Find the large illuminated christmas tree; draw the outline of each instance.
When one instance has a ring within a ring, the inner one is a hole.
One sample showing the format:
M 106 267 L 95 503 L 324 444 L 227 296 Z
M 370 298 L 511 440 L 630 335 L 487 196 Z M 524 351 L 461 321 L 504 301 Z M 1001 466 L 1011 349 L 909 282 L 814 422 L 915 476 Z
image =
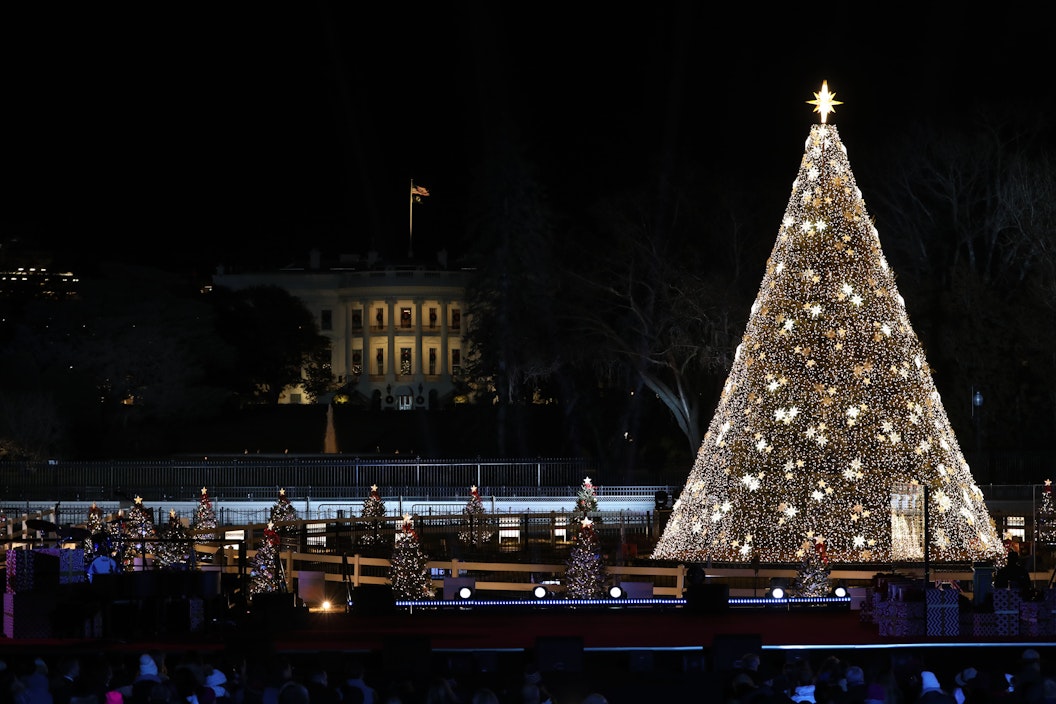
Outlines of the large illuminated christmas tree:
M 895 519 L 921 522 L 926 494 L 931 560 L 953 561 L 999 559 L 1002 544 L 948 420 L 921 345 L 914 331 L 836 128 L 825 120 L 838 103 L 825 84 L 812 102 L 821 122 L 811 127 L 797 177 L 746 328 L 716 410 L 685 485 L 652 558 L 697 561 L 800 563 L 805 556 L 804 540 L 825 541 L 828 560 L 837 563 L 888 563 L 893 559 L 892 536 Z

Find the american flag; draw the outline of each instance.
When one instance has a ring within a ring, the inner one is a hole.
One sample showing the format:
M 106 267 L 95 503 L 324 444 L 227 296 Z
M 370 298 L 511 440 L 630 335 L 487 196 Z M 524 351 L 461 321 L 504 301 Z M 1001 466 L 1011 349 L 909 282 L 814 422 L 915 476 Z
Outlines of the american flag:
M 429 191 L 425 188 L 421 186 L 417 186 L 411 185 L 411 195 L 417 200 L 421 197 L 430 196 Z

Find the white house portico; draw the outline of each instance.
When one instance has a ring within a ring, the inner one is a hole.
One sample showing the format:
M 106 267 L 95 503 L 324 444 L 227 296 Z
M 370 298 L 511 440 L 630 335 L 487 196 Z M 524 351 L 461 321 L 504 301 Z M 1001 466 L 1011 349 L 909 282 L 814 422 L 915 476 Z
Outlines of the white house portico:
M 465 291 L 467 272 L 445 268 L 442 256 L 436 265 L 382 265 L 371 255 L 365 262 L 354 256 L 342 256 L 337 266 L 321 267 L 319 253 L 313 250 L 307 267 L 288 267 L 277 271 L 229 274 L 219 272 L 213 276 L 213 284 L 235 290 L 275 284 L 301 300 L 314 315 L 321 333 L 330 338 L 332 373 L 350 397 L 383 410 L 407 410 L 434 408 L 452 402 L 467 346 L 465 340 Z M 285 388 L 279 402 L 297 404 L 309 401 L 301 388 Z

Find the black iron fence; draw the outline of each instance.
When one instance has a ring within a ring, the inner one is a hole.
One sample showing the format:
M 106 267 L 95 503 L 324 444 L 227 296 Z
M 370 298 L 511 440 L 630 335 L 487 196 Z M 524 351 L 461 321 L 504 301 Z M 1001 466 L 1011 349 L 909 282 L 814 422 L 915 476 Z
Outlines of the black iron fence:
M 195 497 L 203 486 L 214 496 L 248 500 L 274 496 L 277 487 L 284 487 L 293 495 L 318 499 L 362 496 L 373 483 L 384 487 L 387 494 L 421 494 L 421 487 L 428 487 L 433 497 L 464 497 L 468 486 L 490 487 L 495 494 L 508 487 L 531 488 L 544 497 L 550 489 L 579 486 L 586 474 L 600 480 L 597 470 L 582 459 L 566 458 L 428 460 L 421 458 L 364 458 L 341 455 L 331 456 L 248 455 L 231 457 L 185 457 L 148 460 L 82 462 L 0 462 L 0 483 L 5 501 L 88 501 L 121 499 L 149 487 L 152 495 L 167 498 Z

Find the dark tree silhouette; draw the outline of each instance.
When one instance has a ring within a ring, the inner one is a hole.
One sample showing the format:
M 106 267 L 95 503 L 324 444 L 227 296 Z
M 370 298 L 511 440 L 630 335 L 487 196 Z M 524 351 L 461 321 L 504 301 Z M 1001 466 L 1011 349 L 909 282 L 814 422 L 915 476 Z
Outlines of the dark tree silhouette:
M 277 403 L 282 392 L 287 387 L 305 383 L 305 392 L 312 397 L 331 389 L 333 382 L 329 369 L 329 339 L 320 333 L 312 314 L 298 298 L 278 286 L 265 285 L 235 291 L 219 288 L 214 291 L 213 301 L 218 312 L 218 335 L 236 349 L 238 364 L 232 378 L 233 386 L 247 402 Z

